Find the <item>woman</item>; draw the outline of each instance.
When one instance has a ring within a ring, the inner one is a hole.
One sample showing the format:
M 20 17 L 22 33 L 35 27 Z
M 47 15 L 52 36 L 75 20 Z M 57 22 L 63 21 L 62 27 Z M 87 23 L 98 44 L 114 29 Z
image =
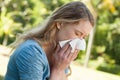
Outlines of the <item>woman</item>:
M 7 72 L 5 78 L 5 80 L 48 80 L 66 80 L 67 78 L 65 73 L 65 69 L 68 68 L 69 65 L 71 61 L 72 61 L 77 57 L 78 53 L 78 49 L 76 49 L 71 55 L 71 51 L 72 49 L 68 41 L 62 48 L 61 48 L 59 44 L 59 41 L 74 39 L 76 38 L 83 39 L 89 34 L 94 24 L 93 16 L 92 15 L 86 6 L 82 3 L 77 1 L 78 2 L 71 2 L 62 6 L 51 15 L 46 23 L 42 27 L 42 29 L 36 29 L 23 35 L 16 41 L 16 45 L 18 44 L 17 48 L 16 49 L 10 58 L 8 65 Z

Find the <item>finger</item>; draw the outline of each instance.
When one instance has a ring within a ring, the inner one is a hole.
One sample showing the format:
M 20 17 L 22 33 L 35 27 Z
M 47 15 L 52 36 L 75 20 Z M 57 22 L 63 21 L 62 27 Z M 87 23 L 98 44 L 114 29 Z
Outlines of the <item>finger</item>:
M 58 54 L 60 49 L 60 45 L 58 44 L 55 50 L 55 54 Z
M 61 49 L 59 53 L 59 55 L 61 55 L 62 56 L 68 48 L 69 47 L 69 43 L 66 43 Z
M 75 54 L 71 52 L 70 53 L 68 56 L 68 58 L 71 62 L 73 60 L 71 60 L 73 55 Z
M 73 61 L 77 56 L 79 52 L 79 50 L 75 50 L 73 54 L 75 55 L 72 55 L 71 60 Z
M 69 55 L 70 54 L 71 54 L 72 47 L 69 45 L 68 49 L 65 51 L 64 56 L 64 57 L 68 57 Z

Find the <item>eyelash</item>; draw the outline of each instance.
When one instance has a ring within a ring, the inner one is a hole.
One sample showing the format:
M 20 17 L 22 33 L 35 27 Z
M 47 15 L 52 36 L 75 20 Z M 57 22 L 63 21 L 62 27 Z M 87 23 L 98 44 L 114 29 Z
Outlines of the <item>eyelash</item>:
M 78 36 L 81 36 L 83 34 L 81 33 L 76 32 L 75 34 Z
M 79 34 L 76 32 L 75 33 L 78 37 Z
M 84 33 L 77 32 L 74 33 L 78 36 L 80 36 Z M 83 39 L 86 39 L 86 37 L 83 37 Z

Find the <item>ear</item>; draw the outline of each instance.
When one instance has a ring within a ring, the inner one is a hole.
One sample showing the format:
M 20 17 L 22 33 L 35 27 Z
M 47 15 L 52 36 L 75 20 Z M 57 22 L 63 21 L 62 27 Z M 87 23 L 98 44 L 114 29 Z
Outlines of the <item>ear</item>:
M 57 22 L 56 24 L 58 29 L 60 29 L 62 27 L 62 23 L 61 22 Z

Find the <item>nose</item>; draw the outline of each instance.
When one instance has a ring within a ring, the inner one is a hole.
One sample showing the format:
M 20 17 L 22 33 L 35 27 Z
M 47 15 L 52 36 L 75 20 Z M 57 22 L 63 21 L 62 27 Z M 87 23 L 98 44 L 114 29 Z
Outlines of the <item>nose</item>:
M 82 35 L 80 38 L 79 36 L 79 39 L 83 39 Z
M 85 39 L 85 35 L 84 37 L 83 35 L 78 38 L 80 39 Z

